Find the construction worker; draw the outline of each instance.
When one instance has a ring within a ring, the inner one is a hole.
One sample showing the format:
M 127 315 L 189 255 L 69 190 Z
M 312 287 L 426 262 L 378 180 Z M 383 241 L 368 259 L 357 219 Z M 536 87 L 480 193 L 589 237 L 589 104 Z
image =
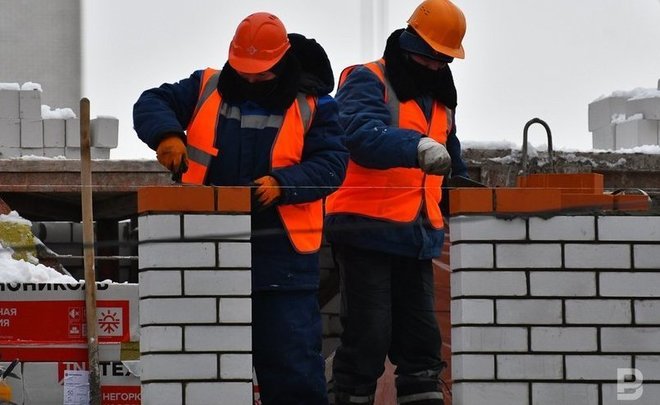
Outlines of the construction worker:
M 321 349 L 321 323 L 317 297 L 319 282 L 319 249 L 321 242 L 323 219 L 322 199 L 340 185 L 345 175 L 348 153 L 341 141 L 343 134 L 338 122 L 336 101 L 327 94 L 334 88 L 334 78 L 326 53 L 317 42 L 298 34 L 288 34 L 280 18 L 263 12 L 247 16 L 238 26 L 229 48 L 228 61 L 220 71 L 209 69 L 196 71 L 189 78 L 145 91 L 134 106 L 134 126 L 140 138 L 157 152 L 158 161 L 175 175 L 181 174 L 184 183 L 224 186 L 254 185 L 252 216 L 252 314 L 253 359 L 263 404 L 328 404 Z
M 346 133 L 345 143 L 351 153 L 345 181 L 341 188 L 326 200 L 326 237 L 331 243 L 340 272 L 342 337 L 333 362 L 333 390 L 337 404 L 373 404 L 377 380 L 383 372 L 386 355 L 395 366 L 398 404 L 443 404 L 439 375 L 445 365 L 440 356 L 441 340 L 434 312 L 434 291 L 432 258 L 439 257 L 444 236 L 440 206 L 442 177 L 451 171 L 453 175 L 467 175 L 455 126 L 456 91 L 449 65 L 455 58 L 464 58 L 462 43 L 466 27 L 463 12 L 448 0 L 424 0 L 411 15 L 407 28 L 394 31 L 388 38 L 382 59 L 363 65 L 348 67 L 342 74 L 336 98 L 339 105 L 339 120 Z

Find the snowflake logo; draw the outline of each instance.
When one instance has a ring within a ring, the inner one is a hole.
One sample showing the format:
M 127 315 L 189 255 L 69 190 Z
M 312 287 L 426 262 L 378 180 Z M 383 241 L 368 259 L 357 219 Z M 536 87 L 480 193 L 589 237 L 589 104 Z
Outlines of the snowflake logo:
M 111 333 L 116 331 L 120 325 L 120 320 L 119 320 L 116 312 L 109 309 L 106 313 L 102 311 L 98 323 L 101 330 L 107 333 Z

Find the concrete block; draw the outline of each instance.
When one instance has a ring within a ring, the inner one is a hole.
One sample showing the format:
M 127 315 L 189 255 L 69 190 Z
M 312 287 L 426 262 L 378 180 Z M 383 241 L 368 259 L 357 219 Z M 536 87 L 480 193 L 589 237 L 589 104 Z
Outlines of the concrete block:
M 598 239 L 602 241 L 621 241 L 626 242 L 637 241 L 641 242 L 650 241 L 660 242 L 660 216 L 602 216 L 598 218 Z
M 185 393 L 186 397 L 186 404 L 198 404 L 200 405 L 212 403 L 222 397 L 222 403 L 231 404 L 252 404 L 252 382 L 196 382 L 187 384 Z
M 80 148 L 80 118 L 66 118 L 65 130 L 66 146 L 71 147 Z
M 163 380 L 185 380 L 216 379 L 218 375 L 217 367 L 218 363 L 216 354 L 205 354 L 181 353 L 179 354 L 151 354 L 141 355 L 140 361 L 142 368 L 141 381 L 145 382 Z
M 216 247 L 214 243 L 206 242 L 195 243 L 191 242 L 169 242 L 167 243 L 144 243 L 139 245 L 138 252 L 140 269 L 163 267 L 164 268 L 189 268 L 214 267 L 216 263 Z
M 496 268 L 522 268 L 526 269 L 551 268 L 560 268 L 562 264 L 561 244 L 542 244 L 500 244 L 496 245 Z
M 660 269 L 660 244 L 655 244 L 651 245 L 633 245 L 633 258 L 634 268 L 639 269 L 651 269 L 656 270 Z
M 617 148 L 615 141 L 616 141 L 616 124 L 612 124 L 596 129 L 592 131 L 592 149 L 609 150 L 616 150 Z
M 561 355 L 529 355 L 531 354 L 519 355 L 504 354 L 496 356 L 497 366 L 497 379 L 504 380 L 508 379 L 525 380 L 545 380 L 562 379 L 563 375 L 563 360 Z
M 184 348 L 186 352 L 205 351 L 220 351 L 243 352 L 248 352 L 252 350 L 252 330 L 251 326 L 233 325 L 215 325 L 211 326 L 189 326 L 185 328 L 185 344 Z
M 601 274 L 599 278 L 599 288 L 601 296 L 626 297 L 660 297 L 660 273 L 651 273 L 631 272 L 613 273 L 607 272 Z
M 21 129 L 21 148 L 43 148 L 44 145 L 43 140 L 43 125 L 41 119 L 20 119 Z
M 658 405 L 658 398 L 660 398 L 660 384 L 655 383 L 655 384 L 644 382 L 638 391 L 631 388 L 626 390 L 625 387 L 620 387 L 616 384 L 602 384 L 601 388 L 602 394 L 602 405 L 624 405 L 628 404 L 635 405 Z M 623 393 L 636 394 L 642 395 L 637 399 L 618 399 L 620 395 L 618 388 L 625 388 Z
M 41 91 L 34 89 L 36 90 L 21 90 L 19 93 L 19 117 L 22 119 L 41 120 Z
M 577 384 L 555 383 L 533 383 L 531 388 L 532 392 L 532 405 L 599 405 L 599 389 L 597 384 Z
M 252 314 L 252 299 L 248 297 L 246 298 L 221 298 L 219 301 L 219 323 L 250 323 L 252 320 L 251 314 Z
M 567 244 L 564 246 L 565 258 L 565 268 L 596 269 L 627 269 L 631 268 L 631 250 L 629 245 L 617 244 Z
M 635 367 L 641 371 L 643 375 L 645 380 L 660 380 L 660 355 L 639 355 L 635 357 Z
M 21 122 L 19 119 L 7 118 L 0 118 L 0 147 L 16 148 L 20 147 L 21 137 L 20 138 Z
M 39 157 L 37 158 L 43 157 L 44 151 L 43 153 L 43 148 L 30 148 L 24 147 L 22 148 L 21 149 L 21 156 L 24 157 Z
M 595 240 L 595 217 L 591 216 L 555 216 L 557 217 L 543 218 L 533 217 L 529 219 L 529 236 L 530 240 L 565 241 L 591 241 Z
M 530 272 L 530 292 L 532 296 L 564 297 L 583 296 L 596 296 L 596 273 L 592 272 L 560 272 L 551 271 L 547 272 Z
M 495 356 L 491 355 L 481 355 L 465 354 L 463 355 L 456 355 L 452 356 L 451 364 L 452 378 L 454 382 L 462 380 L 495 380 Z
M 635 322 L 637 324 L 660 324 L 660 300 L 634 300 Z
M 248 242 L 218 242 L 218 267 L 223 268 L 251 268 L 251 244 Z
M 44 147 L 49 147 L 64 148 L 66 145 L 66 138 L 65 134 L 66 126 L 66 121 L 63 119 L 42 119 L 43 131 L 43 141 Z
M 452 328 L 452 353 L 459 354 L 462 352 L 523 352 L 528 350 L 528 336 L 526 327 L 503 327 L 467 326 L 465 327 L 456 327 Z
M 215 323 L 217 320 L 217 315 L 216 300 L 212 298 L 150 298 L 140 300 L 140 325 L 173 324 L 186 324 Z
M 106 148 L 116 148 L 118 145 L 118 134 L 119 122 L 117 118 L 111 117 L 102 117 L 100 116 L 90 120 L 90 140 L 91 146 Z
M 183 400 L 183 384 L 179 383 L 146 383 L 141 386 L 142 405 L 181 405 Z
M 220 379 L 242 379 L 251 380 L 253 376 L 252 369 L 252 354 L 220 354 Z
M 149 241 L 181 240 L 181 217 L 178 215 L 169 215 L 150 215 L 140 216 L 138 219 L 138 239 L 140 242 Z
M 183 215 L 184 233 L 184 238 L 190 239 L 235 240 L 249 240 L 251 233 L 251 219 L 249 215 Z
M 456 297 L 471 296 L 521 296 L 527 294 L 527 288 L 525 272 L 519 271 L 499 271 L 495 272 L 477 271 L 461 272 L 452 273 L 451 280 L 451 292 L 452 298 Z
M 207 270 L 205 271 L 186 271 L 184 274 L 184 293 L 188 296 L 201 295 L 224 296 L 245 296 L 251 293 L 251 271 L 237 271 Z
M 91 159 L 96 160 L 105 160 L 110 159 L 110 150 L 109 148 L 101 147 L 91 147 L 90 149 L 90 153 Z
M 597 129 L 611 124 L 614 116 L 625 115 L 625 101 L 629 98 L 626 96 L 610 96 L 608 97 L 604 97 L 594 101 L 588 105 L 588 130 L 593 131 Z
M 68 159 L 76 160 L 80 160 L 81 158 L 81 151 L 80 147 L 68 147 L 68 145 L 65 149 L 65 157 Z
M 170 352 L 183 351 L 183 347 L 182 342 L 183 334 L 181 326 L 149 326 L 140 328 L 140 353 L 145 354 L 155 352 Z
M 54 158 L 61 157 L 65 157 L 66 153 L 64 147 L 60 148 L 50 147 L 46 147 L 44 148 L 43 149 L 43 156 L 45 157 Z
M 459 243 L 461 244 L 452 244 L 450 248 L 451 266 L 452 270 L 461 269 L 492 269 L 494 266 L 494 252 L 492 244 Z
M 469 383 L 465 382 L 453 384 L 452 388 L 453 394 L 452 403 L 456 405 L 530 405 L 529 398 L 529 384 L 520 382 L 510 383 L 488 383 L 490 382 Z
M 0 147 L 0 159 L 8 159 L 21 157 L 21 149 L 18 147 Z
M 581 327 L 550 327 L 540 326 L 531 328 L 531 350 L 535 352 L 573 352 L 596 351 L 598 347 L 597 344 L 597 328 Z
M 617 377 L 617 368 L 630 368 L 632 364 L 632 356 L 620 355 L 603 355 L 598 354 L 594 355 L 569 355 L 565 356 L 566 375 L 566 380 L 589 380 L 616 381 Z
M 648 97 L 644 98 L 632 98 L 627 100 L 625 103 L 626 116 L 630 116 L 638 114 L 642 114 L 644 119 L 653 120 L 660 120 L 660 97 Z
M 20 118 L 19 109 L 19 94 L 20 90 L 4 89 L 0 89 L 0 119 L 10 118 L 12 119 L 16 119 Z
M 562 323 L 562 304 L 561 300 L 528 299 L 502 299 L 496 301 L 497 324 L 526 324 L 533 325 L 556 324 Z
M 162 296 L 182 296 L 182 276 L 180 271 L 172 270 L 165 270 L 163 271 L 141 271 L 139 274 L 139 295 L 141 298 Z
M 494 323 L 494 305 L 493 300 L 487 299 L 457 299 L 451 301 L 451 310 L 450 312 L 452 325 L 469 324 L 490 324 Z
M 478 241 L 509 240 L 524 240 L 526 237 L 526 221 L 520 218 L 508 219 L 500 219 L 490 216 L 460 216 L 451 218 L 451 231 L 450 236 L 452 242 L 465 241 Z
M 660 352 L 660 327 L 603 327 L 601 330 L 601 350 L 604 352 L 622 352 L 626 353 L 647 352 Z
M 658 145 L 658 130 L 659 132 L 658 120 L 637 119 L 622 122 L 617 124 L 615 134 L 615 142 L 617 149 L 626 149 L 646 145 Z
M 571 324 L 630 324 L 632 320 L 631 302 L 627 300 L 588 300 L 565 300 L 566 323 Z

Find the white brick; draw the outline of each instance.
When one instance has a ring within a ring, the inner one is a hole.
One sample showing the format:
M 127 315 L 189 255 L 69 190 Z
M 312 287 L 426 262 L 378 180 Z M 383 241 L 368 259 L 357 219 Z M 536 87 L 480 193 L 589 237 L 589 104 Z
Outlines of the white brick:
M 140 325 L 158 324 L 215 323 L 217 319 L 216 306 L 216 300 L 211 298 L 152 298 L 140 300 Z
M 43 139 L 43 125 L 41 120 L 35 119 L 21 119 L 20 123 L 21 139 L 21 148 L 41 148 L 44 146 Z
M 591 131 L 611 124 L 613 115 L 621 115 L 625 114 L 625 102 L 628 97 L 619 96 L 609 97 L 605 97 L 589 103 L 588 108 L 588 130 Z
M 612 124 L 596 129 L 592 131 L 592 148 L 602 150 L 615 150 L 616 148 L 615 140 L 616 128 L 616 124 Z
M 65 129 L 66 147 L 80 148 L 80 118 L 67 118 L 65 125 Z
M 624 405 L 628 404 L 635 405 L 658 405 L 658 398 L 660 398 L 660 384 L 654 384 L 644 383 L 640 388 L 641 397 L 634 400 L 617 400 L 617 384 L 603 384 L 601 389 L 602 391 L 602 405 Z M 629 389 L 624 391 L 630 393 L 638 391 L 631 389 Z
M 106 159 L 106 160 L 110 158 L 110 150 L 109 148 L 99 147 L 91 147 L 90 149 L 90 153 L 91 159 L 97 160 Z
M 642 373 L 645 380 L 660 380 L 660 355 L 642 355 L 638 356 L 635 356 L 635 368 L 639 369 Z
M 452 353 L 469 352 L 518 352 L 527 351 L 527 329 L 520 327 L 454 327 L 452 330 Z
M 246 379 L 251 380 L 253 375 L 252 372 L 252 354 L 222 354 L 220 357 L 220 379 Z
M 178 326 L 148 326 L 140 328 L 140 352 L 144 354 L 149 352 L 170 351 L 183 351 L 182 338 L 182 327 Z
M 452 325 L 465 324 L 490 324 L 494 323 L 494 305 L 493 300 L 485 299 L 459 299 L 451 301 L 451 310 L 450 312 Z
M 660 244 L 654 244 L 652 245 L 634 245 L 633 248 L 634 264 L 634 268 L 639 269 L 649 269 L 660 270 Z
M 528 383 L 455 383 L 452 388 L 453 393 L 452 404 L 457 405 L 530 405 L 529 398 Z
M 594 296 L 596 293 L 596 274 L 593 272 L 558 272 L 551 271 L 547 272 L 530 272 L 530 293 L 534 296 Z
M 206 242 L 192 243 L 194 242 L 182 242 L 180 243 L 152 243 L 140 244 L 138 248 L 139 264 L 140 269 L 160 267 L 171 268 L 189 268 L 214 267 L 216 262 L 215 253 L 216 251 L 214 243 Z
M 182 384 L 178 383 L 147 383 L 142 385 L 141 390 L 142 405 L 181 405 L 183 397 L 183 391 Z
M 655 327 L 639 327 L 635 328 L 631 327 L 627 327 L 611 328 L 605 327 L 601 329 L 601 346 L 603 352 L 622 352 L 626 353 L 643 352 L 660 352 L 660 328 Z
M 531 349 L 535 352 L 551 352 L 592 351 L 597 350 L 597 328 L 575 327 L 531 327 Z
M 181 237 L 181 221 L 179 215 L 148 215 L 138 217 L 138 235 L 139 241 L 163 240 L 179 240 Z
M 23 147 L 25 148 L 21 148 L 21 156 L 26 157 L 42 157 L 43 155 L 43 149 L 42 147 L 36 148 L 31 148 Z
M 178 296 L 182 295 L 182 287 L 181 272 L 174 270 L 166 270 L 164 271 L 143 271 L 139 273 L 139 294 L 140 298 L 154 296 Z
M 185 295 L 210 295 L 215 296 L 238 295 L 249 295 L 251 292 L 251 272 L 246 270 L 234 271 L 214 271 L 208 270 L 206 271 L 186 271 L 184 274 Z
M 217 378 L 218 373 L 217 366 L 217 354 L 204 354 L 182 353 L 180 354 L 150 354 L 141 356 L 140 361 L 142 368 L 142 373 L 140 377 L 142 381 L 167 380 L 180 380 L 213 379 Z
M 451 228 L 450 237 L 452 242 L 463 241 L 482 241 L 505 240 L 524 240 L 526 237 L 526 220 L 519 218 L 509 219 L 500 219 L 490 216 L 460 216 L 451 218 Z
M 560 268 L 562 263 L 561 250 L 561 245 L 557 244 L 498 244 L 496 247 L 496 268 Z
M 19 117 L 22 119 L 41 119 L 41 92 L 38 90 L 21 90 L 19 93 Z
M 567 380 L 596 380 L 611 381 L 617 379 L 617 368 L 629 368 L 633 357 L 621 355 L 568 355 L 565 357 L 566 371 L 566 376 Z
M 253 403 L 252 394 L 252 382 L 214 382 L 212 383 L 190 383 L 186 385 L 186 404 L 191 405 L 202 405 L 219 403 L 218 400 L 222 399 L 221 404 L 249 405 Z
M 532 325 L 555 324 L 560 324 L 562 321 L 562 302 L 558 300 L 526 299 L 518 300 L 496 300 L 497 324 L 528 324 Z
M 554 383 L 532 383 L 532 405 L 599 405 L 598 398 L 598 384 L 576 384 Z
M 607 272 L 600 275 L 600 296 L 645 297 L 660 297 L 660 273 L 644 273 L 634 272 L 612 273 Z
M 46 147 L 44 148 L 43 149 L 43 156 L 52 158 L 57 157 L 65 157 L 66 151 L 65 153 L 65 148 Z
M 17 119 L 20 117 L 19 112 L 19 90 L 3 89 L 0 92 L 0 119 L 7 118 Z
M 0 146 L 3 147 L 16 148 L 20 147 L 21 138 L 20 135 L 21 123 L 19 119 L 14 119 L 0 118 Z
M 64 119 L 44 119 L 42 123 L 43 123 L 43 143 L 44 147 L 50 147 L 63 148 L 66 146 L 65 137 L 65 133 L 66 123 Z
M 632 320 L 631 301 L 623 300 L 566 300 L 565 304 L 566 308 L 566 323 L 573 324 L 630 324 Z
M 604 241 L 622 241 L 626 242 L 635 241 L 660 241 L 660 216 L 602 216 L 598 218 L 598 239 Z
M 223 268 L 251 268 L 251 244 L 248 242 L 218 242 L 218 267 Z
M 7 159 L 21 157 L 21 149 L 18 147 L 0 147 L 0 158 L 5 159 Z
M 474 379 L 481 380 L 491 380 L 495 379 L 495 360 L 493 355 L 479 355 L 466 354 L 462 355 L 456 355 L 452 356 L 451 367 L 453 381 Z
M 630 254 L 631 250 L 629 245 L 613 244 L 566 244 L 564 248 L 565 250 L 565 268 L 592 268 L 597 269 L 620 268 L 631 268 L 631 263 Z
M 586 241 L 595 240 L 595 217 L 589 216 L 555 216 L 557 217 L 543 218 L 533 217 L 529 219 L 529 236 L 530 240 L 545 240 L 552 241 L 556 240 L 567 241 Z
M 659 129 L 657 120 L 638 119 L 636 120 L 624 121 L 616 125 L 615 136 L 615 142 L 617 149 L 622 149 L 633 148 L 637 146 L 648 145 L 658 145 L 658 131 Z
M 494 266 L 493 245 L 489 244 L 466 244 L 463 243 L 450 246 L 451 267 L 453 269 L 470 269 L 474 268 L 481 269 L 492 269 Z
M 481 295 L 488 296 L 519 296 L 527 294 L 526 277 L 524 272 L 508 271 L 492 271 L 488 272 L 482 271 L 462 271 L 451 274 L 451 293 L 452 297 L 470 296 L 477 296 Z
M 198 238 L 202 239 L 243 240 L 249 240 L 251 233 L 251 221 L 249 215 L 184 215 L 184 237 L 188 239 Z
M 636 98 L 627 100 L 625 103 L 626 116 L 630 116 L 638 114 L 642 114 L 645 119 L 652 120 L 660 120 L 660 97 L 649 97 L 645 98 Z
M 563 375 L 563 363 L 561 355 L 506 355 L 496 355 L 497 367 L 497 378 L 501 379 L 532 380 L 561 379 Z
M 116 148 L 118 145 L 118 132 L 119 122 L 117 118 L 111 117 L 98 117 L 90 120 L 90 138 L 91 146 L 107 148 Z
M 220 323 L 250 323 L 252 320 L 251 313 L 252 315 L 252 300 L 249 298 L 221 298 L 219 301 L 219 319 Z
M 241 326 L 235 325 L 227 326 L 221 325 L 219 326 L 216 325 L 212 326 L 188 326 L 185 330 L 185 351 L 231 351 L 235 352 L 246 351 L 251 351 L 252 330 L 251 326 Z
M 69 146 L 65 147 L 65 157 L 68 159 L 78 160 L 81 159 L 81 148 L 79 147 L 67 147 Z
M 660 324 L 660 300 L 634 300 L 635 316 L 635 323 L 640 324 Z

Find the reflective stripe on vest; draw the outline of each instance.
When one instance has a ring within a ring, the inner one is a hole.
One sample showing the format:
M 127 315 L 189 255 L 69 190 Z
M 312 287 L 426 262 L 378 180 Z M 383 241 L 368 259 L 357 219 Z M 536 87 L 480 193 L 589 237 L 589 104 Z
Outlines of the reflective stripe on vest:
M 222 97 L 217 90 L 219 71 L 207 68 L 203 73 L 198 102 L 187 132 L 189 168 L 182 178 L 184 183 L 204 184 L 210 162 L 219 152 L 215 147 L 218 131 L 219 117 L 240 119 L 242 128 L 262 129 L 266 127 L 279 128 L 271 150 L 271 168 L 274 169 L 301 163 L 305 135 L 311 126 L 316 107 L 316 98 L 299 93 L 294 103 L 286 111 L 284 117 L 271 116 L 265 121 L 252 116 L 241 116 L 240 109 L 222 103 Z M 322 199 L 309 203 L 278 205 L 277 210 L 294 249 L 300 253 L 313 253 L 319 250 L 321 244 L 323 217 Z
M 345 179 L 339 190 L 327 197 L 325 210 L 329 214 L 355 214 L 382 220 L 404 223 L 414 222 L 424 204 L 428 219 L 434 228 L 439 229 L 443 227 L 443 220 L 439 205 L 441 198 L 441 187 L 444 176 L 427 175 L 417 168 L 405 168 L 373 169 L 361 166 L 350 159 Z M 413 130 L 430 137 L 444 145 L 451 126 L 451 110 L 434 100 L 430 121 L 427 121 L 424 113 L 415 100 L 400 102 L 386 76 L 383 59 L 364 65 L 376 75 L 384 85 L 384 98 L 391 116 L 391 126 Z M 343 71 L 338 85 L 342 85 L 345 79 L 356 66 L 352 66 Z

